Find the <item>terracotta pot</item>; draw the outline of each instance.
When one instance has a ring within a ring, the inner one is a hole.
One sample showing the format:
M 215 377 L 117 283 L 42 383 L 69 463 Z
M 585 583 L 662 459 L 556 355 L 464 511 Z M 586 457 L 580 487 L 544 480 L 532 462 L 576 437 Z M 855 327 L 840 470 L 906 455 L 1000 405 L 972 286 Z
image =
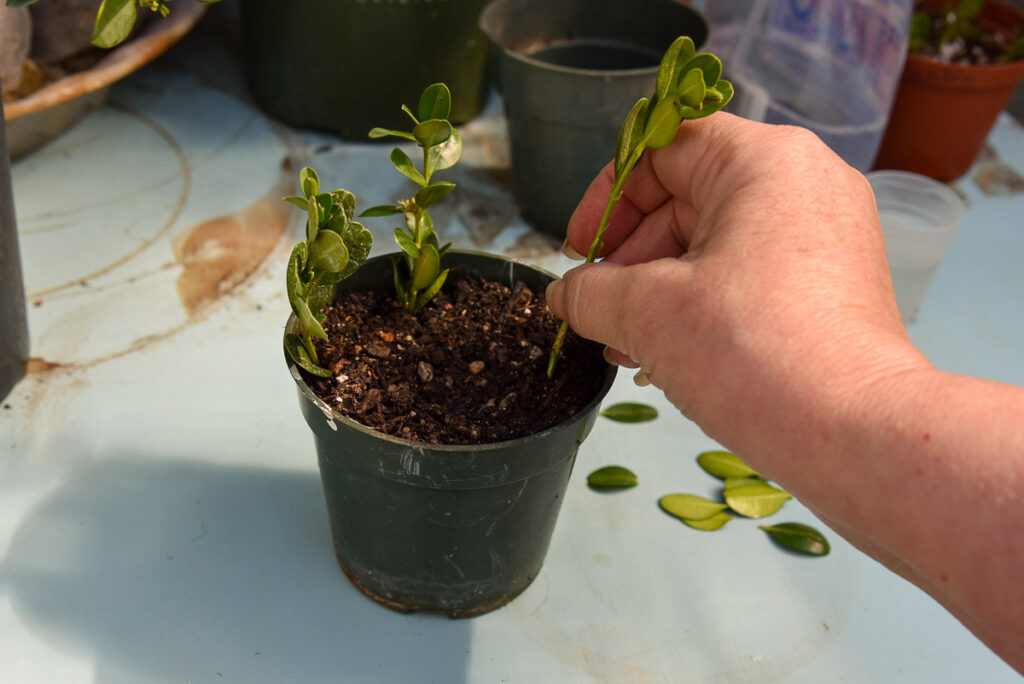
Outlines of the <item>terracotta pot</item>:
M 998 115 L 1006 105 L 1017 83 L 1024 78 L 1024 60 L 1002 64 L 971 66 L 950 64 L 910 53 L 906 62 L 887 129 L 874 165 L 874 169 L 897 169 L 910 171 L 944 181 L 955 180 L 968 171 L 982 147 Z M 988 0 L 978 18 L 986 28 L 1009 34 L 1018 26 L 1024 28 L 1024 11 L 995 0 Z M 941 7 L 941 0 L 929 0 L 921 4 Z

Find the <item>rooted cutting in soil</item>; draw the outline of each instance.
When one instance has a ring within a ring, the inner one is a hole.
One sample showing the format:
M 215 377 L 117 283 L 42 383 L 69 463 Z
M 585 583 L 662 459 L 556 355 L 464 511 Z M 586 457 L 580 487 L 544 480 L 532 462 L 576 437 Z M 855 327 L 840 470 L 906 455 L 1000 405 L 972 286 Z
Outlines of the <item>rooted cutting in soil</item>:
M 391 292 L 343 293 L 325 310 L 328 342 L 316 341 L 321 365 L 336 374 L 333 378 L 306 377 L 309 386 L 331 407 L 362 424 L 397 437 L 438 444 L 479 444 L 519 438 L 558 424 L 589 404 L 604 381 L 606 366 L 598 345 L 570 334 L 554 381 L 545 376 L 547 357 L 559 323 L 542 298 L 520 282 L 514 288 L 468 276 L 450 284 L 416 316 L 399 307 Z

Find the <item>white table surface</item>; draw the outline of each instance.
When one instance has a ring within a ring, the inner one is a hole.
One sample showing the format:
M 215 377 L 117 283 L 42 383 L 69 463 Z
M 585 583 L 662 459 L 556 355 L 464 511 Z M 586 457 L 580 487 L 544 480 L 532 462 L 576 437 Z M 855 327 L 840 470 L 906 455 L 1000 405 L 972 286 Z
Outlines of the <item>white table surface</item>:
M 754 521 L 739 519 L 717 533 L 697 533 L 659 511 L 656 499 L 670 491 L 715 495 L 715 483 L 693 459 L 714 444 L 651 388 L 636 388 L 622 372 L 605 403 L 626 400 L 656 404 L 663 416 L 650 424 L 621 426 L 602 419 L 582 448 L 543 571 L 528 590 L 504 609 L 468 621 L 390 612 L 365 598 L 342 576 L 331 549 L 313 446 L 281 355 L 281 331 L 288 313 L 282 277 L 290 245 L 300 233 L 301 213 L 278 201 L 295 177 L 281 162 L 315 165 L 325 185 L 354 188 L 367 207 L 409 190 L 387 162 L 385 148 L 287 128 L 270 121 L 247 101 L 236 66 L 198 78 L 188 67 L 228 50 L 201 30 L 165 57 L 115 86 L 111 102 L 12 168 L 28 298 L 34 370 L 0 405 L 0 682 L 209 682 L 524 682 L 907 683 L 1018 682 L 1020 678 L 932 600 L 831 534 L 832 554 L 819 560 L 792 556 L 770 545 Z M 954 185 L 969 203 L 967 216 L 915 322 L 908 327 L 916 344 L 942 368 L 1024 385 L 1024 194 L 973 181 L 978 171 L 1024 174 L 1024 128 L 1004 114 L 989 141 L 996 154 Z M 493 96 L 485 115 L 465 127 L 466 159 L 454 175 L 458 198 L 435 218 L 458 246 L 514 253 L 558 272 L 570 266 L 553 241 L 532 231 L 518 216 L 507 186 L 507 154 L 499 100 Z M 585 486 L 587 472 L 613 462 L 638 472 L 640 486 L 611 496 Z M 796 501 L 772 520 L 798 520 L 827 529 Z M 377 251 L 390 251 L 389 225 L 376 220 Z

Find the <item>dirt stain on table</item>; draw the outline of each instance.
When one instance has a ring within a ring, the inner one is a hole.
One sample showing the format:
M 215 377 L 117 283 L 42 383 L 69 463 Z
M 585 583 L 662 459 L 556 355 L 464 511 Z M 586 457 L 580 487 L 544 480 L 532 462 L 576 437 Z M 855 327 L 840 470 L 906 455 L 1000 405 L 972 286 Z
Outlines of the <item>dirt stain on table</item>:
M 291 207 L 281 199 L 292 190 L 290 163 L 283 163 L 280 180 L 267 194 L 240 212 L 217 217 L 196 225 L 185 233 L 175 244 L 175 256 L 183 268 L 177 282 L 180 299 L 190 317 L 233 290 L 254 272 L 272 251 L 284 234 L 291 215 Z
M 1002 161 L 993 147 L 987 146 L 979 156 L 975 172 L 972 178 L 973 181 L 986 196 L 1009 196 L 1024 193 L 1024 178 L 1013 168 Z

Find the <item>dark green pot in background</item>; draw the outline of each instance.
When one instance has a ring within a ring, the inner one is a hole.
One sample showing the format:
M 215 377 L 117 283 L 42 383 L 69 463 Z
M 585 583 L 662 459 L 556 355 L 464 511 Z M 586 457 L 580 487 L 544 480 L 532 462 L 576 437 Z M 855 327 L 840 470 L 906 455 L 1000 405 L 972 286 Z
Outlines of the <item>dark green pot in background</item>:
M 26 307 L 19 250 L 5 128 L 2 124 L 3 118 L 2 102 L 0 104 L 0 399 L 6 396 L 10 390 L 25 374 L 29 348 Z
M 494 47 L 494 71 L 508 120 L 513 191 L 523 216 L 534 228 L 563 239 L 566 224 L 590 182 L 614 155 L 621 123 L 639 98 L 652 95 L 660 58 L 679 35 L 688 35 L 699 48 L 709 33 L 703 16 L 687 5 L 671 0 L 493 0 L 481 15 L 481 26 Z
M 526 589 L 541 569 L 578 449 L 596 420 L 600 403 L 614 380 L 615 368 L 608 365 L 604 383 L 582 412 L 558 425 L 524 438 L 489 444 L 443 446 L 410 441 L 382 434 L 338 414 L 317 397 L 294 369 L 302 412 L 314 435 L 335 552 L 342 569 L 356 587 L 375 600 L 396 610 L 437 612 L 459 617 L 478 615 L 502 606 Z M 515 260 L 471 252 L 451 252 L 445 257 L 453 279 L 468 271 L 510 285 L 520 279 L 536 291 L 542 291 L 554 276 Z M 393 287 L 390 256 L 372 258 L 340 287 L 347 289 L 387 289 Z
M 458 125 L 476 116 L 486 97 L 484 81 L 488 48 L 477 22 L 484 0 L 246 0 L 240 3 L 249 89 L 257 102 L 270 115 L 290 125 L 334 132 L 349 140 L 365 141 L 372 126 L 407 129 L 409 122 L 400 106 L 416 103 L 424 87 L 438 81 L 447 83 L 453 98 L 450 120 Z

